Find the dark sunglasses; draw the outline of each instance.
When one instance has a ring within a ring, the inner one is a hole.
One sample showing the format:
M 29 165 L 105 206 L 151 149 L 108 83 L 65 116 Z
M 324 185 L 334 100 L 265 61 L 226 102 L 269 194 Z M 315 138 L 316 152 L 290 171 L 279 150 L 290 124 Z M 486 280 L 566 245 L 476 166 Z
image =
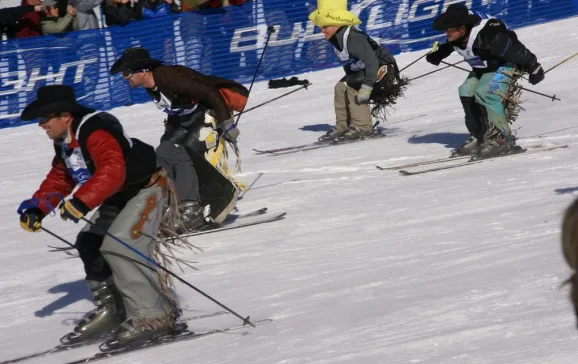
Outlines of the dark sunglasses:
M 138 69 L 140 70 L 123 70 L 122 73 L 122 77 L 126 80 L 130 79 L 133 75 L 137 73 L 146 71 L 147 70 L 142 70 Z

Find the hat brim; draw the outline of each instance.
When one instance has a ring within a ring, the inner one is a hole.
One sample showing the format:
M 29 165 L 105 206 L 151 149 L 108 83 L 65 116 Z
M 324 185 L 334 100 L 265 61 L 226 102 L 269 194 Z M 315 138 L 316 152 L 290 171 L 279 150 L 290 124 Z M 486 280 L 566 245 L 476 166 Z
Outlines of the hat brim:
M 110 70 L 110 74 L 113 75 L 119 73 L 123 71 L 142 69 L 151 69 L 156 67 L 162 64 L 163 62 L 157 59 L 152 58 L 144 59 L 130 60 L 126 61 L 122 57 L 116 61 L 112 66 Z
M 461 18 L 458 14 L 445 12 L 438 16 L 434 21 L 432 26 L 433 30 L 444 31 L 451 28 L 455 28 L 459 27 L 463 25 L 473 25 L 478 23 L 480 19 L 478 16 L 468 13 L 466 17 Z
M 77 103 L 67 101 L 63 101 L 47 103 L 43 103 L 36 100 L 27 106 L 22 112 L 20 118 L 21 120 L 26 121 L 32 120 L 41 117 L 46 116 L 53 113 L 56 114 L 64 112 L 77 113 L 81 113 L 86 114 L 91 113 L 96 110 Z

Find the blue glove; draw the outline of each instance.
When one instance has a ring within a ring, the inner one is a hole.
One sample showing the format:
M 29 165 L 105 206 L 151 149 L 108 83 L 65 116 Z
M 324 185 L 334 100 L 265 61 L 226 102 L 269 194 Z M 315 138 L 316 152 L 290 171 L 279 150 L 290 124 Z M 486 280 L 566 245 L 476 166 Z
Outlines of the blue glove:
M 59 206 L 61 218 L 64 220 L 70 219 L 76 223 L 86 215 L 90 210 L 83 202 L 78 199 L 74 198 L 65 202 L 63 201 Z

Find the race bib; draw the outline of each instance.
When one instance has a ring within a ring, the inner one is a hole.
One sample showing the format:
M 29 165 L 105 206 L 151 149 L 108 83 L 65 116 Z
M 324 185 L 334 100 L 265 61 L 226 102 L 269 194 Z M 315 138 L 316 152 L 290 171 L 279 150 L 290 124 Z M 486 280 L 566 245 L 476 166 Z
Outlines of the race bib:
M 92 175 L 82 155 L 80 148 L 75 148 L 71 150 L 63 148 L 62 157 L 64 161 L 67 168 L 68 173 L 73 179 L 77 185 L 81 185 L 88 181 Z
M 476 68 L 486 68 L 487 66 L 485 62 L 478 56 L 474 56 L 465 60 L 470 64 L 471 67 Z

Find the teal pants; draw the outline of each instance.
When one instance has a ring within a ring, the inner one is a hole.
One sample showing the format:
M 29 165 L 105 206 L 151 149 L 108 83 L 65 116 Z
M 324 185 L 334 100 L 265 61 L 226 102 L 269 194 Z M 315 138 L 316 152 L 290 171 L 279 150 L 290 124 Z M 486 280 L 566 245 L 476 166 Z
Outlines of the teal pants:
M 488 121 L 501 131 L 504 136 L 509 137 L 512 133 L 505 112 L 502 95 L 506 94 L 511 78 L 510 76 L 513 72 L 514 68 L 510 66 L 502 66 L 495 72 L 486 73 L 479 78 L 472 71 L 468 76 L 464 82 L 459 88 L 459 97 L 475 97 L 475 101 L 487 110 Z

